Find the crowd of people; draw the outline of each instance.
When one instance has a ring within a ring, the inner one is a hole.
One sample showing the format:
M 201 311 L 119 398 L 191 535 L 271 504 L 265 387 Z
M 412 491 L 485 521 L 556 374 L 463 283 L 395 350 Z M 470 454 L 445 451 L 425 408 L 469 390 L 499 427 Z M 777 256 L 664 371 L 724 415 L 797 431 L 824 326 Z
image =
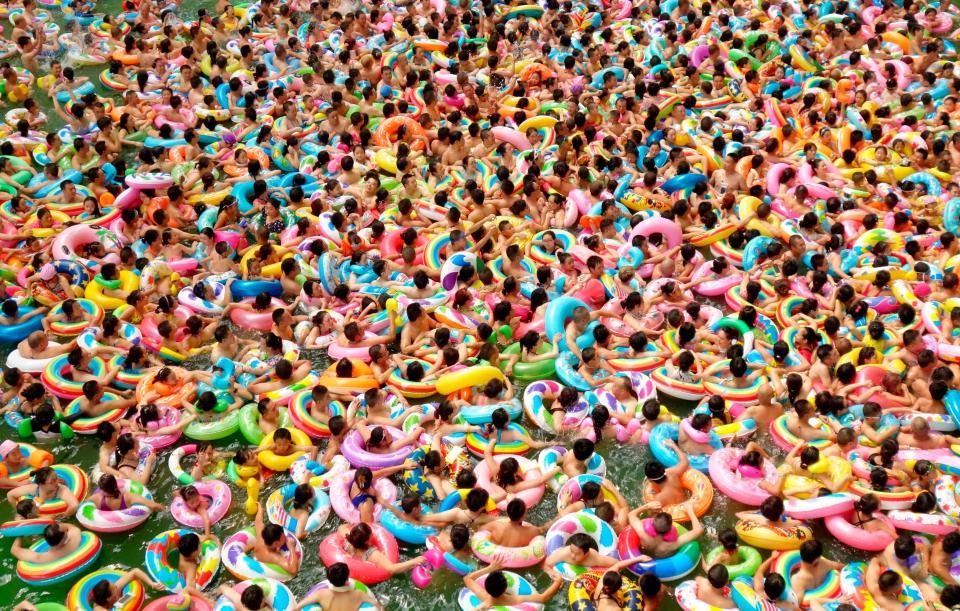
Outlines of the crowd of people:
M 960 607 L 960 180 L 956 6 L 911 0 L 741 1 L 542 0 L 536 4 L 469 1 L 270 0 L 205 7 L 124 0 L 116 14 L 86 0 L 15 0 L 3 7 L 0 157 L 0 345 L 4 346 L 0 483 L 16 516 L 0 526 L 27 593 L 16 609 L 287 611 L 397 608 L 375 584 L 402 578 L 428 590 L 442 571 L 455 573 L 460 608 L 539 610 L 563 590 L 575 611 L 656 610 L 670 598 L 687 611 L 932 609 Z M 150 538 L 141 565 L 116 568 L 100 537 L 150 527 L 165 512 L 181 526 Z M 856 563 L 831 560 L 813 527 L 850 549 Z M 96 446 L 96 465 L 64 462 L 66 444 Z M 317 544 L 326 579 L 311 584 L 299 573 Z M 717 530 L 701 524 L 718 494 L 731 500 Z M 165 466 L 177 484 L 171 499 L 150 493 Z M 647 461 L 623 466 L 624 446 L 650 446 Z M 46 586 L 71 583 L 66 600 L 40 601 Z M 241 513 L 248 528 L 224 533 L 221 520 Z M 527 513 L 556 499 L 545 523 Z

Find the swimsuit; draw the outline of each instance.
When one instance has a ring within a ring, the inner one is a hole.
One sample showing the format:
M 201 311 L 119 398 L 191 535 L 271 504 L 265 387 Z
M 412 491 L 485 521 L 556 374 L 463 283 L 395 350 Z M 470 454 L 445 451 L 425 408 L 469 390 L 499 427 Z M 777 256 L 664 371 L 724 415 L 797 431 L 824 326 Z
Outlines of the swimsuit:
M 100 511 L 109 511 L 111 510 L 107 504 L 107 497 L 103 496 L 100 503 Z M 125 497 L 122 493 L 120 496 L 120 507 L 115 511 L 121 511 L 127 509 Z
M 359 509 L 360 506 L 369 501 L 373 502 L 376 500 L 374 496 L 362 491 L 350 499 L 354 509 Z M 355 480 L 353 483 L 356 484 Z

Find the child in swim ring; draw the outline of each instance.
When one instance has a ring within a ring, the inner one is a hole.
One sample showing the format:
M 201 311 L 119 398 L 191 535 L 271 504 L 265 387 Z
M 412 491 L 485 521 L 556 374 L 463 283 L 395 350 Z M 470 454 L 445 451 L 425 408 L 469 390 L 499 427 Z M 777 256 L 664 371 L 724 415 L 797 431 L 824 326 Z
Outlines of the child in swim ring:
M 487 566 L 467 575 L 463 579 L 464 585 L 479 598 L 485 607 L 493 608 L 499 606 L 505 607 L 522 605 L 526 603 L 543 604 L 551 600 L 564 584 L 564 580 L 558 575 L 554 576 L 553 580 L 549 587 L 542 593 L 523 595 L 516 595 L 507 593 L 508 583 L 501 569 L 502 561 L 499 557 L 495 557 L 492 563 Z M 481 587 L 477 580 L 484 575 L 488 576 Z
M 313 445 L 301 446 L 294 443 L 290 431 L 286 428 L 277 428 L 273 434 L 273 441 L 268 445 L 257 448 L 256 453 L 271 452 L 277 456 L 289 456 L 298 452 L 303 452 L 307 454 L 311 460 L 316 460 L 319 448 Z

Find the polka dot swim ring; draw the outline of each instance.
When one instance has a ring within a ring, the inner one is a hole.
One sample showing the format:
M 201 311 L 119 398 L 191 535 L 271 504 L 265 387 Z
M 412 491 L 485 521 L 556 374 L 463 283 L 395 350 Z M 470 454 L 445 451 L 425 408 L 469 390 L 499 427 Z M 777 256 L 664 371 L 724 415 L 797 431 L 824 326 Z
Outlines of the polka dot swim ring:
M 616 534 L 611 526 L 599 518 L 593 512 L 579 511 L 559 518 L 550 528 L 546 534 L 546 552 L 548 556 L 566 545 L 568 539 L 575 534 L 585 534 L 589 536 L 597 543 L 598 553 L 604 556 L 613 556 L 616 552 Z M 556 571 L 567 580 L 572 580 L 589 569 L 589 567 L 576 566 L 562 561 L 555 566 Z

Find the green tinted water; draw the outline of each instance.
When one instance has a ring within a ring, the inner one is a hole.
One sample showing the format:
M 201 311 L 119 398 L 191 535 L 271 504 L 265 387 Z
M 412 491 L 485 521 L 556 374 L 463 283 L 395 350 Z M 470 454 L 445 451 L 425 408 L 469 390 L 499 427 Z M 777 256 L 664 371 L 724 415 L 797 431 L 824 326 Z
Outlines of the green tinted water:
M 414 587 L 408 576 L 400 576 L 372 588 L 379 599 L 388 609 L 413 608 L 428 611 L 453 610 L 461 582 L 459 577 L 447 571 L 438 571 L 430 588 L 424 591 Z M 127 567 L 142 566 L 147 542 L 158 533 L 179 526 L 167 512 L 152 517 L 142 526 L 131 532 L 116 534 L 102 534 L 103 550 L 95 568 L 118 566 Z M 651 457 L 648 448 L 639 446 L 621 446 L 607 442 L 597 448 L 607 461 L 609 478 L 618 484 L 628 501 L 635 507 L 640 501 L 643 464 Z M 9 554 L 9 541 L 0 544 L 0 601 L 29 600 L 33 602 L 52 601 L 63 602 L 73 580 L 44 589 L 30 588 L 15 576 L 15 562 Z M 340 523 L 333 513 L 323 529 L 304 538 L 304 558 L 300 574 L 288 584 L 299 598 L 325 577 L 318 551 L 319 542 Z M 37 445 L 54 453 L 59 463 L 72 463 L 88 469 L 96 463 L 98 443 L 92 438 L 80 438 L 70 442 L 55 444 L 41 442 Z M 746 508 L 716 493 L 711 511 L 703 518 L 708 533 L 702 542 L 707 550 L 716 545 L 715 535 L 718 529 L 733 526 L 735 513 Z M 159 502 L 169 504 L 176 483 L 166 466 L 170 450 L 161 451 L 149 487 Z M 212 529 L 223 540 L 251 522 L 241 508 L 246 493 L 234 487 L 234 510 Z M 864 558 L 826 535 L 821 525 L 815 532 L 819 539 L 826 542 L 828 558 L 850 561 Z M 535 523 L 544 523 L 556 514 L 556 496 L 548 492 L 542 503 L 531 512 L 530 519 Z M 95 83 L 98 93 L 107 97 L 113 93 L 99 83 L 98 74 L 104 67 L 79 67 L 77 71 Z M 42 94 L 35 97 L 50 119 L 49 129 L 58 128 L 64 123 L 55 115 L 51 101 Z M 550 581 L 539 569 L 519 571 L 541 589 Z M 246 443 L 240 434 L 217 443 L 220 449 L 237 449 Z M 108 0 L 98 3 L 97 10 L 111 15 L 119 12 L 119 0 Z M 267 482 L 261 494 L 262 501 L 287 479 L 275 476 Z M 193 18 L 200 7 L 212 7 L 210 0 L 203 0 L 184 8 L 184 19 Z M 566 590 L 562 591 L 546 608 L 567 609 Z M 14 513 L 7 502 L 0 505 L 0 522 L 11 519 Z M 689 413 L 691 406 L 668 402 L 678 415 Z M 318 352 L 311 355 L 320 368 L 329 365 L 327 357 Z M 421 550 L 402 547 L 401 558 L 411 558 Z M 12 438 L 16 435 L 8 426 L 0 429 L 0 439 Z M 233 579 L 226 571 L 221 571 L 214 585 Z M 676 603 L 669 599 L 667 609 L 677 609 Z M 209 364 L 199 361 L 190 365 L 203 368 Z M 58 23 L 63 24 L 59 11 L 53 11 Z M 158 596 L 150 591 L 148 598 Z

